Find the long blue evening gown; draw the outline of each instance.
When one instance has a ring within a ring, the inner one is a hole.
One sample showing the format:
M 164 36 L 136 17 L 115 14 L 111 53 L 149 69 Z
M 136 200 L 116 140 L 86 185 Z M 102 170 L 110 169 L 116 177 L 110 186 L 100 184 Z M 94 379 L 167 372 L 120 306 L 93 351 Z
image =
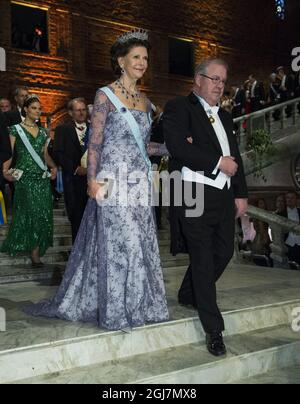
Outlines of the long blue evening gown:
M 93 199 L 89 199 L 78 235 L 68 262 L 63 280 L 54 298 L 25 308 L 26 313 L 37 316 L 57 317 L 66 320 L 96 323 L 99 327 L 116 330 L 140 326 L 150 322 L 162 322 L 168 320 L 168 312 L 153 209 L 150 205 L 146 206 L 142 203 L 138 206 L 111 206 L 105 202 L 99 203 Z M 150 182 L 128 180 L 131 174 L 137 170 L 143 172 L 146 178 L 148 168 L 126 120 L 100 89 L 96 94 L 91 127 L 88 163 L 88 179 L 102 178 L 102 172 L 110 172 L 117 176 L 119 167 L 126 165 L 128 169 L 128 175 L 125 179 L 128 188 L 135 191 L 135 202 L 144 197 Z M 138 110 L 130 110 L 138 123 L 145 145 L 150 141 L 150 124 L 149 113 Z M 149 111 L 152 105 L 148 102 Z M 115 196 L 120 196 L 117 190 Z

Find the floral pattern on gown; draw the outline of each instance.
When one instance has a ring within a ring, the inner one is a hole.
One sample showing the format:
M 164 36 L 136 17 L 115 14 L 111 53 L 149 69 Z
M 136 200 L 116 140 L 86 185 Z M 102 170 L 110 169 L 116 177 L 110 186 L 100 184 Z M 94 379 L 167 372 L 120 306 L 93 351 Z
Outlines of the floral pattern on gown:
M 78 235 L 71 253 L 63 280 L 54 298 L 26 308 L 26 313 L 76 321 L 91 322 L 110 330 L 116 330 L 140 326 L 150 322 L 162 322 L 168 320 L 168 312 L 153 209 L 150 205 L 127 206 L 112 206 L 89 199 Z M 88 179 L 101 178 L 101 173 L 108 172 L 117 174 L 120 166 L 127 164 L 128 176 L 138 169 L 147 176 L 147 166 L 127 122 L 111 103 L 100 89 L 96 95 L 91 126 L 88 163 Z M 150 141 L 150 122 L 148 113 L 137 110 L 131 110 L 138 124 L 145 144 Z M 127 188 L 136 187 L 135 195 L 143 195 L 150 184 L 146 181 L 128 182 L 126 177 Z M 116 180 L 116 195 L 118 196 L 118 180 Z M 148 102 L 149 112 L 152 105 Z

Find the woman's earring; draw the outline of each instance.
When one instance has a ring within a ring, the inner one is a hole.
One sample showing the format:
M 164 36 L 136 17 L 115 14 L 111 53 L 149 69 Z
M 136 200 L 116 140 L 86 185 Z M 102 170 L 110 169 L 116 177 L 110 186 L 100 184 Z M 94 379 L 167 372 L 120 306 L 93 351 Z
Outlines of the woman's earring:
M 125 72 L 124 67 L 121 67 L 121 74 L 124 74 Z

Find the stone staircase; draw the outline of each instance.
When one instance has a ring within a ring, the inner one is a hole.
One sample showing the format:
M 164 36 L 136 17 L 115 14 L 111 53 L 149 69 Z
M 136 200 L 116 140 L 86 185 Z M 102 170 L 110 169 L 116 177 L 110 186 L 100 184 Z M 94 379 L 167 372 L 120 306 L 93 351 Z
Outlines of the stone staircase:
M 59 279 L 62 275 L 72 247 L 71 227 L 65 212 L 64 206 L 61 201 L 54 209 L 54 243 L 53 247 L 49 248 L 42 260 L 45 265 L 43 268 L 31 268 L 31 261 L 27 254 L 20 254 L 15 257 L 11 257 L 7 254 L 0 253 L 0 284 L 21 281 L 32 281 L 46 279 Z M 164 267 L 185 266 L 189 263 L 186 255 L 180 255 L 173 257 L 169 252 L 170 248 L 169 243 L 169 230 L 162 230 L 159 234 L 162 263 Z M 7 234 L 9 225 L 0 227 L 0 245 L 2 244 Z
M 177 305 L 177 292 L 188 262 L 186 255 L 174 258 L 169 253 L 169 230 L 160 230 L 159 237 L 171 321 L 160 324 L 152 324 L 129 331 L 108 332 L 88 324 L 65 322 L 57 319 L 33 318 L 24 314 L 21 309 L 30 301 L 38 301 L 53 295 L 57 282 L 62 275 L 71 245 L 70 228 L 61 206 L 55 210 L 55 245 L 44 258 L 47 267 L 38 270 L 29 268 L 25 257 L 12 258 L 2 255 L 0 259 L 0 307 L 6 308 L 7 330 L 0 333 L 0 383 L 59 384 L 84 383 L 109 384 L 114 383 L 153 384 L 260 383 L 298 383 L 300 363 L 300 334 L 292 330 L 293 312 L 300 308 L 300 276 L 299 272 L 232 264 L 218 284 L 219 305 L 224 315 L 226 326 L 225 338 L 228 354 L 223 358 L 215 358 L 206 351 L 205 336 L 194 309 Z M 2 238 L 6 229 L 1 228 Z
M 129 331 L 108 332 L 88 324 L 72 323 L 55 319 L 33 318 L 25 315 L 20 309 L 29 301 L 36 301 L 54 294 L 55 287 L 46 282 L 29 282 L 4 284 L 0 285 L 0 306 L 5 307 L 7 311 L 7 331 L 0 334 L 0 383 L 103 383 L 164 384 L 241 383 L 272 382 L 272 374 L 282 378 L 283 382 L 293 383 L 299 381 L 299 376 L 296 372 L 300 365 L 300 334 L 292 330 L 293 311 L 300 307 L 300 278 L 298 272 L 282 270 L 233 265 L 224 275 L 218 287 L 218 294 L 226 325 L 225 339 L 228 351 L 227 356 L 219 359 L 212 356 L 206 351 L 204 335 L 195 311 L 191 308 L 179 306 L 176 300 L 176 292 L 185 271 L 184 267 L 165 268 L 164 272 L 170 313 L 170 322 L 149 325 Z

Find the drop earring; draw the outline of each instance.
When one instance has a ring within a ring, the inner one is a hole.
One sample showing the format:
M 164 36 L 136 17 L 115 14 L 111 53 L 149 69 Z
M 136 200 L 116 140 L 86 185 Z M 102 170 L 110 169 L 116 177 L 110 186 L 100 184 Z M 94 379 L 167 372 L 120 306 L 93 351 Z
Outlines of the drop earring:
M 121 74 L 124 74 L 125 72 L 124 67 L 121 67 Z

